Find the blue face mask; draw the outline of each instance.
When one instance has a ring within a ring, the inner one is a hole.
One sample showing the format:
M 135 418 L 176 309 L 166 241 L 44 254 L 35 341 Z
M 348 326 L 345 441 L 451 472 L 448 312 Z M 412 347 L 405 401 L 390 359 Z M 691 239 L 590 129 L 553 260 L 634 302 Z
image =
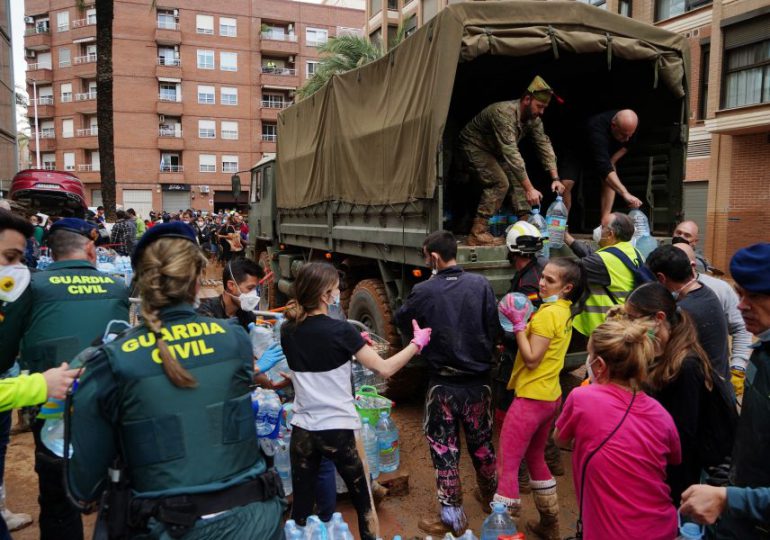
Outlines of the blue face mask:
M 557 294 L 547 297 L 542 299 L 543 303 L 553 303 L 559 300 L 560 296 Z

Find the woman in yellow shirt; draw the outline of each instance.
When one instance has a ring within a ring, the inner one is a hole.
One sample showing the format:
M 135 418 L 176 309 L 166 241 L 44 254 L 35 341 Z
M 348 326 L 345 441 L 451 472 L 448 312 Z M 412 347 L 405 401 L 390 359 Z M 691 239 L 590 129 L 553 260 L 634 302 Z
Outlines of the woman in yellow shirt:
M 543 270 L 539 284 L 539 293 L 544 302 L 528 324 L 524 321 L 524 311 L 502 306 L 500 311 L 511 320 L 519 349 L 508 388 L 515 390 L 515 398 L 506 415 L 500 437 L 501 451 L 498 458 L 498 488 L 493 500 L 505 503 L 514 517 L 518 515 L 521 503 L 517 473 L 521 460 L 525 459 L 530 472 L 533 497 L 541 520 L 527 525 L 540 538 L 559 539 L 558 506 L 555 481 L 546 465 L 544 451 L 548 436 L 561 403 L 561 392 L 559 377 L 572 334 L 572 317 L 576 314 L 585 289 L 581 266 L 569 259 L 559 258 L 550 261 Z

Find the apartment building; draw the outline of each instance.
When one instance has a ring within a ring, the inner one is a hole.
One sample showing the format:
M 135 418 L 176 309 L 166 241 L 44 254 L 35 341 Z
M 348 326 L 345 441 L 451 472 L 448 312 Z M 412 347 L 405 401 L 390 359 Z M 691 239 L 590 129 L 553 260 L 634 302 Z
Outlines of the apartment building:
M 17 157 L 16 142 L 16 119 L 11 30 L 10 19 L 10 0 L 0 0 L 0 190 L 5 193 L 10 188 L 10 180 L 16 172 Z
M 684 193 L 684 217 L 698 222 L 701 230 L 701 248 L 716 267 L 727 270 L 730 258 L 737 249 L 758 241 L 770 241 L 770 77 L 770 0 L 590 0 L 586 0 L 588 4 L 686 35 L 691 45 L 690 118 L 690 137 Z M 403 25 L 407 35 L 430 20 L 442 9 L 456 0 L 367 0 L 365 33 L 371 40 L 387 47 L 395 38 L 399 25 Z
M 278 112 L 293 102 L 295 90 L 314 72 L 318 62 L 318 47 L 335 35 L 360 32 L 365 20 L 363 10 L 280 0 L 236 0 L 213 5 L 201 0 L 169 0 L 156 2 L 154 8 L 149 0 L 116 0 L 113 36 L 115 154 L 118 204 L 146 216 L 151 209 L 173 211 L 191 207 L 209 211 L 246 205 L 249 198 L 247 181 L 237 202 L 231 195 L 231 175 L 248 169 L 266 153 L 275 153 Z M 42 168 L 74 171 L 83 181 L 91 205 L 101 204 L 96 101 L 96 9 L 93 3 L 80 10 L 74 0 L 25 0 L 28 91 L 33 100 L 29 113 L 33 133 L 30 144 L 33 155 L 39 145 Z

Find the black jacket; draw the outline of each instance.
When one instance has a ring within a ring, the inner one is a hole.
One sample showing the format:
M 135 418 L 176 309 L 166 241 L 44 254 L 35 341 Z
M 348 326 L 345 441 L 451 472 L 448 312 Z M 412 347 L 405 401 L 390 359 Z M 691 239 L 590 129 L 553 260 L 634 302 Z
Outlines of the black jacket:
M 428 361 L 432 380 L 460 385 L 476 384 L 485 378 L 492 366 L 493 347 L 501 331 L 497 311 L 497 301 L 489 282 L 482 275 L 464 272 L 458 265 L 445 269 L 413 288 L 405 303 L 396 314 L 397 323 L 405 336 L 412 337 L 412 319 L 417 320 L 419 326 L 432 328 L 431 341 L 421 354 Z

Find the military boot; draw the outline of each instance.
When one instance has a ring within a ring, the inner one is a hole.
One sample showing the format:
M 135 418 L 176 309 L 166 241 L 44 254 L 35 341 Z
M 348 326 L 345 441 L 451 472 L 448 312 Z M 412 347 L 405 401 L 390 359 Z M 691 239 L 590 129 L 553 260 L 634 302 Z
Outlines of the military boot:
M 537 537 L 543 540 L 560 540 L 561 538 L 559 531 L 559 504 L 554 480 L 546 481 L 532 481 L 533 496 L 536 508 L 540 517 L 539 521 L 529 521 L 526 528 Z M 548 483 L 549 487 L 541 487 L 537 484 L 545 484 Z
M 467 245 L 472 246 L 499 246 L 504 244 L 504 239 L 496 237 L 489 233 L 488 228 L 488 221 L 486 218 L 478 217 L 475 218 L 469 235 L 467 239 Z

